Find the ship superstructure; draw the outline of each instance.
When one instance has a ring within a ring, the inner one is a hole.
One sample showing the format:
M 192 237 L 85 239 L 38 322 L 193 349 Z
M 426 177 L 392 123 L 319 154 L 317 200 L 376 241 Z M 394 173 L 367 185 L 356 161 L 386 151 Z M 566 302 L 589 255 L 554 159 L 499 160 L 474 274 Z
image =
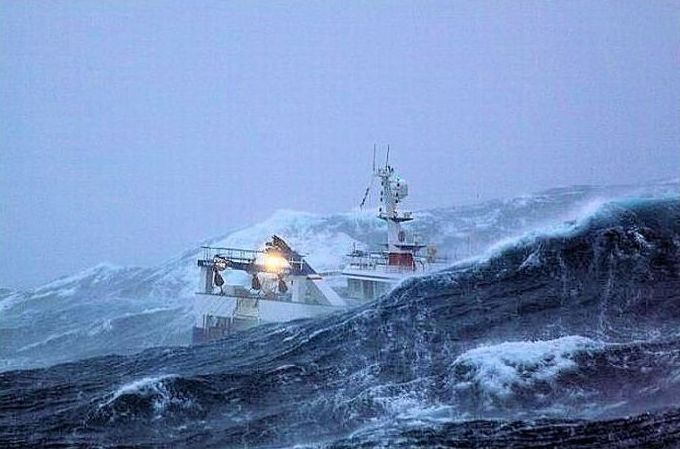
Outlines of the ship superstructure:
M 217 339 L 231 332 L 249 328 L 262 322 L 281 321 L 314 316 L 348 307 L 346 300 L 340 297 L 310 265 L 280 237 L 274 235 L 263 250 L 255 250 L 234 248 L 202 247 L 203 257 L 197 261 L 201 271 L 202 287 L 196 299 L 195 308 L 200 314 L 199 324 L 193 329 L 193 341 L 197 343 Z M 251 277 L 249 285 L 228 285 L 221 274 L 228 270 L 242 271 Z
M 382 244 L 384 249 L 377 251 L 354 249 L 348 256 L 348 263 L 341 273 L 347 280 L 348 297 L 366 301 L 375 299 L 387 291 L 396 283 L 406 277 L 444 267 L 446 260 L 438 257 L 436 247 L 424 244 L 419 237 L 406 229 L 403 224 L 413 220 L 412 212 L 400 211 L 401 202 L 408 196 L 409 191 L 407 182 L 397 174 L 389 162 L 389 147 L 384 167 L 376 169 L 374 161 L 373 176 L 380 182 L 380 205 L 377 216 L 387 224 L 387 241 Z M 363 205 L 370 189 L 370 185 L 363 200 Z
M 389 163 L 389 148 L 383 168 L 375 169 L 375 149 L 372 179 L 380 182 L 380 204 L 377 217 L 387 224 L 387 237 L 379 250 L 353 248 L 347 256 L 347 265 L 337 274 L 346 280 L 346 288 L 333 289 L 322 274 L 315 271 L 300 254 L 293 249 L 280 237 L 275 235 L 260 249 L 203 247 L 203 256 L 197 261 L 201 271 L 201 287 L 195 301 L 196 325 L 193 331 L 193 342 L 199 343 L 221 338 L 231 332 L 245 329 L 266 322 L 279 322 L 311 317 L 343 309 L 375 299 L 406 277 L 444 267 L 443 260 L 438 258 L 436 248 L 426 245 L 403 225 L 413 219 L 412 213 L 400 211 L 401 202 L 409 195 L 408 184 L 395 171 Z M 249 283 L 226 284 L 222 274 L 229 271 L 241 271 L 251 278 Z M 363 207 L 370 190 L 370 185 L 362 202 Z

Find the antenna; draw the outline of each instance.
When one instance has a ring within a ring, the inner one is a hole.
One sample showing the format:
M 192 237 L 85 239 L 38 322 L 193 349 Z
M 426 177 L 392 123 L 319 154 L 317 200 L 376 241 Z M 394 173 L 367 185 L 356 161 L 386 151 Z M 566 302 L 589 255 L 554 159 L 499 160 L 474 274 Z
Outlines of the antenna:
M 373 170 L 370 182 L 368 186 L 365 191 L 364 195 L 359 207 L 362 210 L 367 200 L 370 190 L 372 186 L 374 177 L 376 173 L 375 165 L 376 153 L 376 144 L 374 144 L 373 151 L 373 155 L 372 170 Z
M 389 163 L 390 146 L 388 143 L 387 147 L 387 151 L 385 167 L 387 168 Z
M 373 151 L 373 155 L 372 168 L 372 172 L 375 173 L 376 171 L 376 167 L 375 163 L 376 159 L 376 145 L 374 142 Z

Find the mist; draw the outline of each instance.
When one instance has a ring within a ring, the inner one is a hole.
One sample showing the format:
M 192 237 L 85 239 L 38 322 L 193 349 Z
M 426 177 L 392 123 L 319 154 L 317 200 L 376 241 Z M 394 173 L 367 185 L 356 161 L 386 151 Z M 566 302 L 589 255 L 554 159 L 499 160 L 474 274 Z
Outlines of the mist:
M 373 146 L 391 144 L 391 160 L 414 189 L 407 204 L 416 209 L 475 202 L 572 184 L 632 184 L 679 175 L 680 165 L 680 82 L 678 62 L 680 8 L 674 3 L 532 3 L 346 2 L 302 3 L 204 2 L 187 7 L 185 2 L 1 2 L 0 7 L 0 252 L 3 256 L 0 287 L 23 288 L 106 261 L 121 265 L 152 265 L 204 240 L 267 218 L 279 208 L 327 214 L 357 208 L 369 179 Z

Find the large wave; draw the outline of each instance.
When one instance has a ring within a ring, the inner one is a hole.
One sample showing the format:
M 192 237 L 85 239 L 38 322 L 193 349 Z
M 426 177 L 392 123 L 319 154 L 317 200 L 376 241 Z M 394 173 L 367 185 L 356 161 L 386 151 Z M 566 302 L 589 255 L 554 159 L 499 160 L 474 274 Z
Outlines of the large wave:
M 132 356 L 108 356 L 40 370 L 0 373 L 0 445 L 58 445 L 227 447 L 304 445 L 355 446 L 450 446 L 466 441 L 472 445 L 606 445 L 624 447 L 647 444 L 665 447 L 680 444 L 680 325 L 680 201 L 673 199 L 618 202 L 604 205 L 597 212 L 569 226 L 514 241 L 481 260 L 460 265 L 433 275 L 411 279 L 374 303 L 322 319 L 263 326 L 205 346 L 189 348 L 157 348 Z
M 98 355 L 133 353 L 153 346 L 189 344 L 191 338 L 192 314 L 190 309 L 197 286 L 196 260 L 201 252 L 194 248 L 175 257 L 159 260 L 158 265 L 148 268 L 120 267 L 104 264 L 23 292 L 0 289 L 0 370 L 46 366 Z M 502 241 L 507 245 L 511 236 L 524 233 L 528 230 L 552 227 L 563 230 L 562 222 L 591 214 L 607 197 L 646 197 L 661 198 L 677 194 L 679 188 L 677 180 L 633 186 L 571 186 L 505 200 L 494 200 L 476 204 L 416 212 L 417 220 L 410 224 L 412 230 L 426 241 L 438 246 L 441 254 L 448 255 L 451 261 L 468 258 L 491 247 L 493 256 L 493 242 Z M 323 216 L 299 212 L 279 211 L 266 220 L 206 242 L 214 246 L 256 248 L 274 233 L 281 235 L 308 258 L 317 270 L 337 270 L 345 253 L 355 244 L 360 246 L 381 241 L 385 234 L 385 223 L 376 217 L 376 210 Z M 526 260 L 527 266 L 539 260 L 531 257 Z M 229 282 L 241 282 L 235 276 Z

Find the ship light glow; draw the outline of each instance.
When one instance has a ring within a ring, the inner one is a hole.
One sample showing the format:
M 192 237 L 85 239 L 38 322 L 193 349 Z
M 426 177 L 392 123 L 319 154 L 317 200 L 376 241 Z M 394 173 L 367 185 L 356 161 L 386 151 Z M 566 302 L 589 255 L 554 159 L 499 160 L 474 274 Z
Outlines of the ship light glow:
M 264 257 L 264 265 L 267 272 L 278 273 L 289 267 L 288 261 L 282 257 L 278 255 L 266 254 Z

